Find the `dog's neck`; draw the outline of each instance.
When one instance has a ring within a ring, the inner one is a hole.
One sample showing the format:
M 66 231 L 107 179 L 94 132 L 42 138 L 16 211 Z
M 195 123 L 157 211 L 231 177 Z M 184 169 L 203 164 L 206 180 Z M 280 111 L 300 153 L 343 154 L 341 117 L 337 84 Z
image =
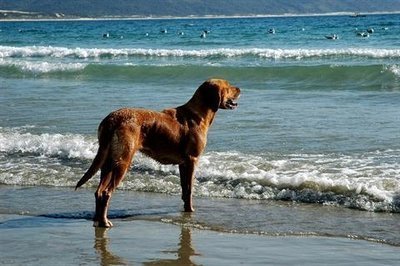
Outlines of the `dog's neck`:
M 215 117 L 216 113 L 212 108 L 208 107 L 205 105 L 192 100 L 191 98 L 191 100 L 184 105 L 180 107 L 178 107 L 178 111 L 180 108 L 184 116 L 192 118 L 199 126 L 204 126 L 209 127 L 212 123 Z

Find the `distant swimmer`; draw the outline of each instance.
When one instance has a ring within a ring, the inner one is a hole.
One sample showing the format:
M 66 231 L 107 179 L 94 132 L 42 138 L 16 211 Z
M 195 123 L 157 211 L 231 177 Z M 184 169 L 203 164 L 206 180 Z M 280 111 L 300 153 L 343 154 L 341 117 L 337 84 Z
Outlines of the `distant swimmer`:
M 162 29 L 160 32 L 164 34 L 168 33 L 167 29 Z
M 177 34 L 183 36 L 184 35 L 184 31 L 183 33 L 182 31 Z
M 268 33 L 271 34 L 275 34 L 276 32 L 274 28 L 272 28 L 268 30 Z
M 110 34 L 108 33 L 104 33 L 103 36 L 103 38 L 109 38 L 110 36 Z
M 331 34 L 333 35 L 329 35 L 325 36 L 326 39 L 335 40 L 339 39 L 339 36 L 336 34 Z
M 206 38 L 207 37 L 207 33 L 208 34 L 212 31 L 208 30 L 204 30 L 200 36 L 200 38 Z
M 357 36 L 365 38 L 368 38 L 370 36 L 368 32 L 357 32 Z
M 371 34 L 374 33 L 374 29 L 372 28 L 370 28 L 366 31 Z

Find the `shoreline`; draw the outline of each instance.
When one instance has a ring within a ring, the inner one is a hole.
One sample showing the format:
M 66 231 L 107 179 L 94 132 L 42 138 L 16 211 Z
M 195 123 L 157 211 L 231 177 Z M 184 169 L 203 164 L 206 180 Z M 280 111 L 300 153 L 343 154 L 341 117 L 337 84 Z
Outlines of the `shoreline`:
M 110 206 L 109 217 L 117 227 L 120 222 L 142 220 L 163 223 L 176 226 L 187 226 L 191 228 L 211 231 L 217 234 L 221 233 L 270 237 L 326 237 L 353 240 L 367 241 L 372 244 L 383 244 L 400 248 L 400 241 L 396 231 L 398 224 L 399 213 L 375 213 L 332 206 L 325 206 L 287 201 L 274 201 L 197 197 L 195 199 L 196 213 L 182 213 L 182 203 L 179 195 L 149 192 L 138 192 L 126 190 L 119 190 L 114 196 Z M 94 212 L 94 188 L 84 188 L 77 191 L 67 187 L 27 186 L 14 186 L 0 185 L 0 227 L 14 227 L 12 223 L 2 223 L 1 216 L 28 217 L 53 220 L 62 219 L 69 221 L 85 220 L 87 225 L 92 226 L 91 218 Z M 384 228 L 380 228 L 380 224 L 385 224 Z M 312 221 L 309 217 L 315 217 Z M 52 205 L 47 204 L 52 201 Z
M 116 226 L 110 229 L 98 228 L 93 228 L 87 220 L 79 219 L 48 218 L 39 216 L 11 215 L 0 215 L 0 225 L 2 254 L 0 260 L 0 264 L 15 265 L 27 264 L 32 265 L 83 264 L 96 265 L 128 265 L 132 264 L 165 265 L 224 265 L 241 264 L 252 265 L 281 263 L 286 265 L 297 264 L 305 265 L 316 264 L 332 265 L 357 263 L 365 265 L 375 265 L 379 262 L 394 265 L 399 258 L 398 247 L 365 241 L 345 238 L 312 236 L 262 236 L 247 234 L 233 234 L 199 229 L 184 225 L 174 225 L 157 221 L 137 219 L 118 219 Z
M 53 18 L 20 18 L 0 19 L 0 22 L 37 22 L 42 21 L 46 22 L 61 21 L 115 21 L 122 20 L 120 21 L 133 20 L 131 21 L 140 20 L 174 20 L 217 19 L 224 19 L 255 18 L 253 19 L 262 18 L 279 18 L 302 17 L 318 17 L 341 16 L 348 16 L 352 17 L 355 13 L 353 12 L 332 12 L 328 13 L 320 13 L 312 14 L 314 13 L 296 14 L 261 14 L 239 15 L 208 15 L 200 16 L 196 15 L 182 16 L 143 16 L 139 15 L 135 16 L 117 16 L 89 17 L 79 17 L 75 18 L 66 16 L 67 17 Z M 384 12 L 368 12 L 356 13 L 363 16 L 386 15 L 393 15 L 400 14 L 400 11 L 395 11 L 389 12 L 382 11 Z M 355 15 L 354 18 L 358 18 Z
M 195 198 L 196 213 L 184 213 L 179 195 L 168 195 L 160 193 L 142 193 L 120 190 L 115 194 L 111 203 L 109 217 L 115 225 L 110 229 L 92 227 L 92 221 L 94 202 L 93 195 L 94 189 L 83 189 L 76 191 L 71 188 L 37 186 L 33 187 L 0 185 L 0 264 L 11 265 L 130 265 L 135 264 L 158 265 L 268 265 L 272 264 L 299 265 L 352 265 L 356 262 L 363 265 L 374 265 L 378 264 L 395 265 L 400 259 L 400 246 L 381 233 L 384 228 L 396 236 L 398 224 L 398 214 L 377 214 L 327 206 L 323 207 L 313 204 L 301 204 L 290 202 L 264 202 L 254 200 Z M 378 232 L 380 237 L 376 238 L 371 232 Z M 363 234 L 358 229 L 365 229 L 367 233 Z M 341 232 L 337 231 L 339 227 L 343 227 Z

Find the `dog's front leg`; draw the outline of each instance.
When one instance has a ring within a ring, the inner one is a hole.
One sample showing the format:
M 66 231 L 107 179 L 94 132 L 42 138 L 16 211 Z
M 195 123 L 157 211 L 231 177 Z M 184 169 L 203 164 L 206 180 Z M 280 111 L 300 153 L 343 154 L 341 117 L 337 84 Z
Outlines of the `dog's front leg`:
M 191 158 L 187 160 L 184 163 L 179 165 L 180 177 L 181 184 L 182 190 L 182 199 L 184 202 L 184 211 L 187 212 L 194 212 L 194 210 L 192 202 L 193 186 L 195 175 L 194 176 L 195 168 L 197 163 L 197 159 L 195 158 Z

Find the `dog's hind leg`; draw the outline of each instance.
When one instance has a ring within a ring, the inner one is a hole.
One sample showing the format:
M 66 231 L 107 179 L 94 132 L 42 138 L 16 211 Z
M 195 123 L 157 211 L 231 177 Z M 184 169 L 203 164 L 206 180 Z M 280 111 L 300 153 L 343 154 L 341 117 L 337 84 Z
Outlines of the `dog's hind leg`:
M 112 174 L 112 162 L 108 159 L 103 166 L 101 170 L 101 174 L 100 181 L 99 185 L 95 193 L 95 202 L 96 206 L 95 213 L 93 220 L 94 222 L 93 226 L 98 227 L 111 227 L 112 223 L 108 220 L 106 212 L 109 202 L 110 197 L 106 190 L 108 183 L 111 182 Z
M 96 213 L 94 219 L 94 227 L 112 227 L 112 224 L 107 217 L 108 209 L 112 194 L 117 187 L 124 178 L 130 166 L 133 156 L 135 152 L 134 146 L 132 140 L 127 139 L 122 136 L 119 137 L 117 136 L 114 145 L 118 145 L 118 149 L 113 151 L 110 157 L 102 169 L 101 180 L 98 188 L 95 194 L 96 202 Z

